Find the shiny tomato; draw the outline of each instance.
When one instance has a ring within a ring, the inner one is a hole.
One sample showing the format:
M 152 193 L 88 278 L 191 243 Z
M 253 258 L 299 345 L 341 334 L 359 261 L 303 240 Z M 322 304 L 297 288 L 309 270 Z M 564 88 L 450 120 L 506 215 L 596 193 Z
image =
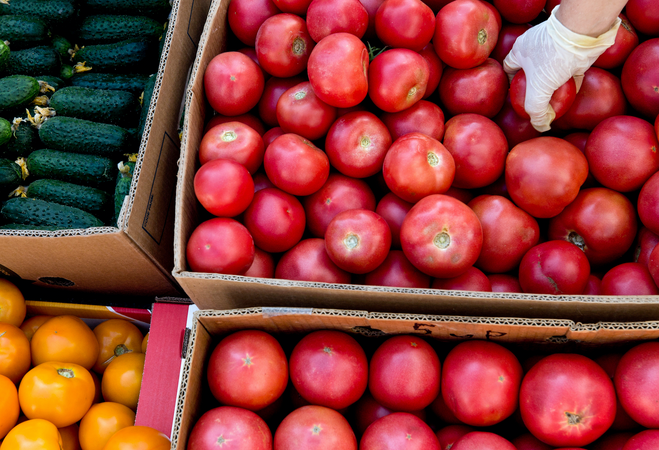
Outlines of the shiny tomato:
M 275 265 L 273 257 L 271 254 L 262 250 L 255 246 L 255 255 L 253 264 L 250 267 L 243 275 L 248 277 L 267 278 L 273 278 L 274 276 Z
M 143 353 L 142 348 L 143 337 L 141 331 L 133 324 L 127 320 L 119 319 L 111 319 L 103 322 L 96 326 L 93 331 L 99 343 L 100 348 L 99 355 L 93 369 L 97 373 L 102 374 L 109 363 L 115 358 L 125 353 L 132 352 Z
M 227 17 L 229 26 L 238 39 L 246 45 L 253 47 L 255 44 L 257 32 L 263 22 L 268 18 L 281 12 L 272 0 L 233 0 L 228 7 Z
M 643 33 L 654 37 L 659 36 L 659 5 L 655 2 L 651 0 L 629 0 L 626 6 L 626 12 L 630 20 L 636 29 Z
M 620 14 L 621 24 L 617 32 L 614 45 L 608 48 L 593 64 L 593 66 L 605 69 L 612 69 L 623 64 L 634 49 L 639 43 L 639 38 L 634 28 L 625 15 Z
M 208 132 L 212 128 L 218 125 L 229 122 L 239 122 L 252 128 L 261 136 L 263 136 L 265 132 L 265 128 L 263 123 L 260 118 L 249 113 L 233 116 L 226 116 L 218 114 L 214 115 L 206 124 L 204 128 L 204 134 Z
M 401 250 L 391 250 L 382 264 L 364 276 L 364 285 L 372 285 L 398 287 L 407 288 L 420 288 L 427 289 L 430 284 L 430 277 L 414 267 Z
M 35 333 L 30 343 L 31 349 L 32 364 L 36 366 L 46 361 L 55 361 L 78 364 L 89 370 L 95 365 L 99 352 L 99 345 L 93 332 L 86 323 L 76 316 L 64 315 L 52 318 L 42 325 Z
M 30 344 L 24 333 L 18 328 L 7 323 L 0 322 L 0 375 L 7 377 L 14 383 L 18 384 L 23 376 L 29 370 L 31 363 L 30 348 Z
M 545 0 L 519 0 L 515 1 L 507 0 L 494 0 L 493 4 L 505 20 L 514 24 L 524 24 L 533 21 L 542 11 L 545 6 Z
M 233 116 L 246 113 L 257 104 L 263 91 L 264 83 L 263 73 L 260 67 L 247 56 L 238 52 L 224 52 L 214 57 L 209 63 L 204 74 L 204 90 L 207 98 L 212 108 L 222 115 Z
M 510 148 L 513 148 L 520 143 L 541 136 L 541 133 L 533 127 L 529 119 L 524 119 L 518 116 L 512 107 L 510 96 L 508 95 L 500 111 L 493 119 L 497 125 L 501 128 L 508 142 Z
M 368 28 L 369 14 L 362 4 L 357 0 L 315 0 L 311 2 L 306 13 L 306 20 L 309 33 L 314 41 L 318 42 L 325 37 L 335 33 L 344 32 L 352 34 L 361 39 Z
M 0 450 L 62 450 L 63 443 L 57 427 L 52 423 L 46 420 L 40 419 L 28 420 L 16 426 L 8 433 L 0 446 Z
M 114 433 L 107 442 L 103 450 L 169 450 L 171 447 L 171 442 L 167 436 L 153 428 L 145 426 L 128 426 Z
M 429 67 L 429 79 L 427 84 L 426 91 L 423 97 L 425 99 L 429 98 L 434 93 L 438 86 L 443 72 L 443 63 L 437 55 L 431 42 L 429 43 L 419 52 L 425 59 Z
M 231 334 L 220 341 L 213 351 L 208 364 L 207 376 L 212 394 L 221 404 L 257 411 L 270 405 L 282 395 L 288 383 L 288 363 L 282 347 L 276 339 L 269 334 L 259 330 L 245 330 Z
M 279 125 L 285 133 L 294 133 L 310 140 L 317 140 L 325 135 L 336 118 L 336 108 L 320 100 L 315 94 L 309 82 L 306 81 L 290 88 L 281 95 L 277 103 L 276 112 Z
M 82 450 L 102 450 L 107 442 L 114 433 L 123 428 L 133 426 L 135 421 L 135 412 L 129 408 L 121 404 L 113 402 L 104 402 L 92 406 L 82 419 L 79 428 L 79 433 L 80 443 Z
M 490 57 L 496 60 L 499 64 L 503 65 L 503 61 L 512 48 L 517 38 L 530 28 L 530 24 L 507 24 L 509 23 L 503 25 L 499 34 L 496 45 L 491 54 Z
M 440 278 L 434 279 L 431 286 L 433 289 L 454 290 L 465 290 L 472 291 L 491 292 L 492 290 L 490 281 L 484 273 L 475 267 L 470 267 L 462 274 L 452 278 Z
M 72 425 L 58 429 L 62 440 L 62 450 L 81 450 L 79 439 L 79 428 L 77 424 L 72 424 Z
M 25 300 L 21 292 L 12 282 L 0 277 L 0 322 L 7 323 L 19 327 L 25 318 L 26 312 Z
M 20 410 L 17 390 L 13 381 L 3 375 L 0 375 L 0 410 L 2 413 L 0 416 L 0 439 L 4 438 L 7 433 L 15 426 L 18 419 Z
M 631 418 L 645 427 L 656 428 L 658 423 L 656 402 L 652 400 L 656 394 L 658 385 L 657 379 L 659 364 L 659 344 L 655 342 L 648 342 L 637 345 L 625 353 L 618 363 L 614 377 L 615 388 L 621 404 Z
M 218 159 L 226 159 L 234 161 L 242 165 L 252 174 L 256 172 L 262 163 L 265 150 L 262 138 L 257 131 L 248 125 L 237 121 L 230 121 L 215 125 L 205 133 L 199 146 L 199 159 L 201 164 L 204 165 L 210 161 Z
M 524 292 L 531 293 L 562 295 L 579 295 L 584 291 L 590 274 L 590 264 L 583 251 L 574 244 L 561 240 L 551 240 L 537 245 L 529 250 L 521 260 L 519 270 L 519 280 Z
M 91 406 L 94 398 L 94 382 L 88 370 L 80 365 L 71 363 L 45 362 L 33 368 L 23 377 L 18 390 L 19 400 L 22 412 L 30 419 L 46 419 L 59 428 L 68 426 L 80 420 L 86 413 Z
M 644 430 L 634 435 L 626 442 L 622 448 L 622 450 L 644 449 L 645 448 L 651 449 L 656 448 L 659 444 L 659 430 Z
M 409 413 L 403 412 L 397 412 L 383 417 L 372 423 L 367 429 L 361 439 L 359 449 L 364 450 L 395 450 L 403 448 L 410 450 L 441 450 L 436 436 L 430 427 L 421 419 Z
M 426 135 L 434 139 L 441 141 L 444 136 L 445 129 L 444 118 L 444 114 L 440 108 L 434 103 L 425 100 L 421 100 L 410 107 L 402 111 L 394 113 L 384 113 L 379 116 L 384 123 L 391 134 L 391 138 L 395 140 L 406 134 L 416 132 Z
M 647 267 L 642 264 L 630 262 L 620 264 L 610 269 L 603 277 L 600 287 L 600 295 L 630 295 L 634 296 L 655 295 L 659 295 L 659 289 L 655 283 Z M 651 254 L 649 266 L 652 267 L 652 256 Z
M 659 37 L 645 41 L 633 50 L 625 62 L 621 76 L 622 87 L 626 97 L 630 104 L 646 118 L 652 120 L 656 118 L 659 113 L 659 100 L 656 89 L 659 83 L 659 77 L 654 69 L 659 62 Z M 654 34 L 659 36 L 659 30 Z
M 247 270 L 253 262 L 254 256 L 254 241 L 247 228 L 235 220 L 226 218 L 214 218 L 200 224 L 192 233 L 188 241 L 186 252 L 187 261 L 192 271 L 201 272 L 233 274 L 240 274 Z
M 457 441 L 463 436 L 473 431 L 473 428 L 465 425 L 448 425 L 443 428 L 439 429 L 436 433 L 440 446 L 440 450 L 450 450 Z
M 263 93 L 258 104 L 258 110 L 259 116 L 268 126 L 275 127 L 279 125 L 276 113 L 276 108 L 278 101 L 282 94 L 292 87 L 293 87 L 307 80 L 302 76 L 295 76 L 286 78 L 272 77 L 266 81 Z M 268 144 L 264 142 L 267 149 Z
M 413 206 L 413 204 L 405 201 L 393 193 L 389 192 L 380 200 L 376 208 L 376 213 L 386 220 L 392 234 L 392 249 L 401 249 L 400 232 L 402 224 L 408 212 Z
M 121 403 L 133 410 L 136 410 L 142 382 L 142 377 L 144 369 L 145 355 L 141 353 L 125 353 L 111 360 L 104 372 L 101 382 L 103 396 L 106 401 Z
M 375 32 L 382 43 L 389 47 L 409 49 L 417 52 L 421 51 L 431 40 L 435 31 L 435 16 L 430 8 L 420 0 L 385 0 L 378 9 L 375 18 Z
M 516 450 L 512 444 L 504 438 L 496 434 L 489 432 L 474 431 L 465 435 L 454 444 L 452 448 L 454 450 L 492 449 L 495 450 Z
M 351 280 L 351 275 L 347 272 L 339 267 L 331 260 L 326 251 L 324 239 L 313 238 L 303 240 L 282 256 L 277 265 L 275 272 L 275 278 L 303 281 L 330 283 L 336 283 L 349 284 Z
M 23 330 L 29 341 L 31 341 L 34 334 L 39 327 L 53 317 L 49 315 L 37 315 L 39 316 L 34 316 L 27 319 L 20 325 L 20 329 Z
M 234 217 L 245 211 L 252 201 L 254 194 L 254 184 L 249 172 L 243 165 L 228 159 L 215 159 L 201 166 L 194 176 L 194 190 L 196 198 L 206 210 L 214 216 L 225 217 Z
M 567 82 L 560 86 L 552 95 L 549 103 L 555 113 L 555 118 L 559 118 L 565 114 L 570 108 L 576 97 L 577 90 L 574 78 L 570 78 Z M 524 70 L 519 70 L 512 79 L 510 86 L 510 90 L 511 100 L 513 108 L 518 115 L 525 119 L 531 119 L 525 109 L 526 89 L 526 78 Z
M 270 17 L 263 22 L 256 36 L 255 47 L 259 63 L 262 69 L 273 76 L 283 78 L 291 77 L 299 74 L 304 71 L 311 52 L 315 45 L 308 32 L 306 22 L 299 16 L 288 13 L 282 13 Z M 253 106 L 259 101 L 257 99 Z
M 348 450 L 357 450 L 358 446 L 354 433 L 346 419 L 337 411 L 321 406 L 312 405 L 299 408 L 286 416 L 277 429 L 274 438 L 274 447 L 278 450 L 296 450 L 300 449 L 315 450 L 331 450 L 335 449 Z
M 403 48 L 394 48 L 381 53 L 373 59 L 368 70 L 368 93 L 370 98 L 376 106 L 386 112 L 393 113 L 407 109 L 422 99 L 426 90 L 430 74 L 428 65 L 423 57 L 417 52 Z
M 655 234 L 659 234 L 659 210 L 657 207 L 659 199 L 659 173 L 654 173 L 644 184 L 639 194 L 637 205 L 638 213 L 642 223 L 648 230 Z
M 224 406 L 212 409 L 203 414 L 194 425 L 188 439 L 188 449 L 200 449 L 223 448 L 230 450 L 272 450 L 272 435 L 266 423 L 256 413 L 240 408 L 228 406 Z
M 521 286 L 517 277 L 511 275 L 503 274 L 489 274 L 488 278 L 490 281 L 492 288 L 492 292 L 506 292 L 521 293 L 523 292 Z

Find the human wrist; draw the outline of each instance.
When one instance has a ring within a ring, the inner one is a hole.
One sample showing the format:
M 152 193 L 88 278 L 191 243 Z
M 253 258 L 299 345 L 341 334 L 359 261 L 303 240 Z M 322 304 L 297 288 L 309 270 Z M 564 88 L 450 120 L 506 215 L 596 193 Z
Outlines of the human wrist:
M 620 18 L 616 17 L 614 22 L 602 33 L 593 36 L 575 31 L 565 24 L 561 19 L 560 5 L 553 10 L 548 22 L 547 30 L 557 43 L 568 50 L 573 51 L 573 49 L 580 50 L 586 50 L 602 48 L 607 48 L 614 44 L 618 28 L 621 22 Z
M 606 33 L 619 24 L 620 20 L 618 14 L 612 15 L 611 11 L 599 11 L 595 15 L 589 9 L 581 10 L 578 5 L 573 7 L 574 1 L 572 4 L 558 5 L 552 13 L 561 24 L 571 31 L 580 35 L 596 38 Z

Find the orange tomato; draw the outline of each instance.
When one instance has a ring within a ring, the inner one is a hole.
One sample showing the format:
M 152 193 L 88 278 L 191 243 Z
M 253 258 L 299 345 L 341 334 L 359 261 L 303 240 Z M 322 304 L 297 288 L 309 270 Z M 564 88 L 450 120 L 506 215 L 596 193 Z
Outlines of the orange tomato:
M 81 419 L 79 430 L 80 445 L 83 450 L 102 450 L 111 436 L 119 430 L 126 427 L 133 426 L 135 421 L 135 413 L 127 407 L 121 404 L 113 402 L 104 402 L 92 406 L 85 416 Z
M 18 288 L 11 282 L 5 279 L 0 279 L 0 322 L 11 324 L 19 328 L 25 317 L 26 313 L 26 307 L 24 297 Z
M 66 427 L 80 420 L 91 407 L 94 396 L 94 382 L 88 370 L 81 366 L 73 363 L 47 362 L 39 365 L 30 370 L 23 378 L 19 386 L 18 393 L 21 410 L 30 419 L 47 419 L 59 428 Z
M 30 344 L 25 335 L 19 328 L 13 325 L 5 323 L 0 323 L 0 374 L 5 376 L 12 380 L 16 385 L 30 368 Z
M 37 315 L 39 316 L 34 316 L 26 320 L 21 324 L 20 329 L 24 332 L 30 342 L 34 334 L 41 325 L 53 317 L 49 315 Z
M 80 318 L 68 315 L 54 317 L 43 324 L 34 334 L 31 342 L 32 358 L 33 365 L 37 366 L 45 362 L 54 361 L 78 364 L 90 370 L 96 361 L 99 351 L 99 346 L 93 331 Z
M 142 341 L 141 347 L 142 353 L 146 353 L 148 343 L 149 333 L 150 332 L 147 332 Z
M 0 375 L 0 440 L 16 425 L 19 415 L 20 410 L 19 409 L 18 396 L 15 384 L 6 376 Z
M 81 450 L 78 434 L 79 434 L 79 427 L 75 423 L 67 427 L 57 429 L 59 430 L 61 436 L 63 445 L 61 450 Z
M 56 426 L 47 420 L 38 419 L 28 420 L 16 426 L 7 434 L 0 447 L 0 450 L 62 450 L 62 439 Z
M 90 375 L 91 375 L 94 382 L 95 392 L 93 403 L 94 404 L 102 402 L 103 400 L 101 393 L 102 392 L 101 387 L 101 383 L 99 377 L 95 373 L 90 371 Z
M 166 435 L 150 427 L 142 426 L 130 426 L 117 431 L 108 441 L 103 450 L 169 450 L 171 446 L 171 442 Z
M 137 406 L 141 385 L 145 359 L 145 355 L 141 353 L 126 353 L 116 358 L 109 364 L 104 373 L 101 381 L 103 398 L 107 401 L 120 403 L 135 411 Z
M 141 352 L 141 346 L 143 338 L 142 334 L 138 328 L 133 324 L 125 320 L 119 319 L 111 319 L 103 322 L 96 326 L 93 331 L 99 344 L 100 349 L 99 354 L 93 368 L 95 372 L 102 374 L 110 362 L 116 357 L 129 352 Z

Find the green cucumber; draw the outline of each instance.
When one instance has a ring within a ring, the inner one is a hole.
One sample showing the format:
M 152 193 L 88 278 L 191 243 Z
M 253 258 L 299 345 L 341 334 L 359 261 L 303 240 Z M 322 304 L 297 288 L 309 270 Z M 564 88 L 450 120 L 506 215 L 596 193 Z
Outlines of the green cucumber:
M 22 172 L 20 166 L 14 162 L 8 159 L 0 158 L 0 189 L 7 192 L 16 188 L 17 188 L 22 181 Z
M 130 92 L 135 95 L 139 96 L 143 91 L 150 75 L 140 74 L 117 74 L 103 73 L 88 72 L 76 74 L 69 80 L 72 86 L 78 86 L 96 89 L 115 90 L 121 90 Z
M 82 0 L 82 6 L 85 12 L 92 14 L 115 14 L 138 15 L 143 15 L 159 19 L 165 19 L 168 15 L 171 9 L 170 0 Z
M 163 27 L 162 23 L 148 17 L 144 16 L 110 15 L 95 15 L 84 18 L 80 26 L 78 37 L 80 41 L 89 44 L 103 44 L 115 42 L 131 38 L 147 38 L 155 41 L 162 33 Z
M 99 186 L 114 180 L 117 172 L 116 164 L 109 158 L 98 156 L 63 152 L 47 149 L 40 149 L 31 153 L 26 161 L 27 167 L 31 177 L 55 179 L 88 186 Z
M 61 61 L 68 61 L 70 58 L 69 49 L 70 51 L 73 47 L 70 41 L 66 38 L 62 36 L 58 35 L 54 35 L 50 41 L 52 46 L 60 56 Z
M 0 79 L 0 113 L 10 112 L 26 106 L 39 94 L 40 86 L 37 79 L 24 75 L 12 75 Z
M 0 152 L 3 156 L 14 160 L 19 157 L 26 157 L 33 151 L 39 140 L 36 130 L 27 122 L 21 122 L 13 133 L 12 137 L 4 146 L 0 148 Z
M 139 136 L 140 142 L 143 135 L 149 108 L 152 99 L 152 95 L 155 87 L 155 82 L 157 77 L 154 73 L 149 79 L 146 83 L 142 99 L 142 108 L 138 128 Z
M 76 86 L 70 86 L 59 90 L 51 96 L 50 107 L 56 109 L 57 115 L 71 117 L 105 123 L 118 124 L 133 124 L 137 122 L 139 107 L 139 102 L 134 95 L 126 91 L 93 89 Z
M 11 130 L 12 125 L 9 121 L 3 118 L 0 118 L 0 146 L 6 143 L 11 139 L 12 135 L 12 128 Z
M 59 180 L 45 179 L 41 179 L 32 182 L 26 189 L 26 195 L 30 198 L 35 198 L 64 205 L 75 207 L 96 215 L 105 212 L 110 204 L 110 196 L 105 192 L 96 188 L 74 184 Z
M 39 130 L 39 137 L 44 144 L 52 149 L 77 153 L 106 156 L 130 153 L 134 150 L 134 142 L 131 136 L 125 129 L 115 125 L 101 123 L 70 117 L 55 116 L 43 123 Z
M 113 224 L 117 222 L 125 197 L 130 193 L 130 189 L 135 166 L 135 162 L 129 161 L 124 164 L 123 162 L 119 164 L 119 171 L 116 182 L 114 198 L 114 216 L 112 220 Z
M 45 22 L 50 25 L 56 25 L 64 23 L 75 16 L 76 10 L 73 4 L 68 0 L 9 0 L 6 4 L 0 3 L 0 15 L 23 15 L 36 16 Z
M 54 226 L 34 225 L 11 223 L 0 226 L 0 230 L 29 230 L 50 231 L 56 231 L 62 228 Z
M 19 74 L 33 76 L 46 74 L 49 75 L 59 75 L 61 64 L 60 55 L 50 46 L 40 46 L 11 52 L 6 66 L 4 68 L 6 72 L 13 74 Z
M 31 225 L 54 226 L 64 229 L 86 228 L 103 226 L 103 222 L 91 214 L 75 207 L 67 206 L 38 199 L 18 197 L 7 200 L 2 207 L 0 214 L 9 222 Z
M 86 66 L 92 68 L 95 72 L 120 71 L 142 72 L 154 59 L 153 43 L 149 39 L 141 38 L 132 38 L 109 44 L 90 45 L 83 48 L 76 52 L 73 58 L 73 62 L 85 62 Z
M 4 65 L 8 62 L 10 51 L 9 46 L 2 40 L 0 40 L 0 72 L 1 72 Z
M 75 73 L 72 66 L 71 66 L 67 64 L 62 64 L 60 70 L 60 71 L 57 75 L 61 78 L 65 80 L 69 80 Z
M 26 48 L 41 44 L 47 40 L 49 36 L 49 29 L 44 21 L 36 17 L 21 15 L 2 15 L 0 18 L 0 40 L 8 41 L 13 49 Z

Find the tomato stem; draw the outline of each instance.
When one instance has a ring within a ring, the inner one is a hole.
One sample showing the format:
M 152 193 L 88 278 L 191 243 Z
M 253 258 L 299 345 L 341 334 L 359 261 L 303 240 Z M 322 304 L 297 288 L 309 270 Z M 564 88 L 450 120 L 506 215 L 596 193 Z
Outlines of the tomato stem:
M 373 61 L 373 59 L 379 55 L 383 52 L 389 47 L 385 46 L 381 48 L 372 46 L 369 41 L 367 43 L 369 55 L 369 63 Z

